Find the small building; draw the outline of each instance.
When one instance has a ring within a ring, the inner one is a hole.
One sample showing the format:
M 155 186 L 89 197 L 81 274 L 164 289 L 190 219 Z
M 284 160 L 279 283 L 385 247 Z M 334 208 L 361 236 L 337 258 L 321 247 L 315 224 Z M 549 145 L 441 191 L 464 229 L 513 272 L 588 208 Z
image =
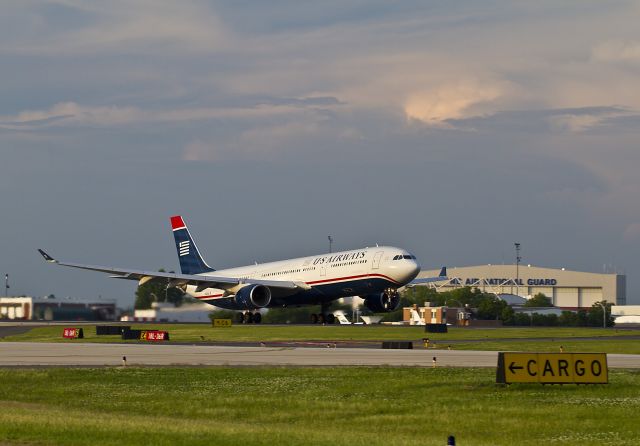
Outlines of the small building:
M 0 297 L 0 319 L 19 320 L 32 320 L 107 321 L 117 320 L 118 311 L 115 300 L 101 299 L 96 301 L 82 300 L 73 300 L 69 298 L 61 299 L 50 296 L 44 297 Z
M 411 325 L 438 324 L 445 323 L 451 325 L 465 326 L 469 324 L 471 314 L 464 308 L 458 308 L 442 306 L 431 307 L 427 301 L 423 307 L 416 305 L 403 308 L 403 321 Z

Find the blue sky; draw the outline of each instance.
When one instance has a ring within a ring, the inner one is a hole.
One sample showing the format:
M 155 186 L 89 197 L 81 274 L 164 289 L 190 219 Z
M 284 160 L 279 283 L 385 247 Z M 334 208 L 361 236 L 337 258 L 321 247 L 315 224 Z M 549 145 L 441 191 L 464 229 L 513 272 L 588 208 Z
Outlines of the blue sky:
M 513 242 L 521 242 L 524 263 L 599 272 L 613 269 L 628 274 L 628 299 L 639 303 L 640 167 L 640 34 L 638 1 L 501 2 L 278 1 L 274 2 L 138 1 L 85 2 L 67 0 L 6 2 L 0 8 L 0 188 L 3 205 L 0 272 L 10 273 L 13 292 L 22 294 L 117 298 L 124 306 L 132 302 L 135 286 L 95 274 L 49 267 L 34 252 L 39 246 L 66 260 L 140 268 L 178 267 L 167 218 L 177 212 L 185 216 L 210 264 L 223 267 L 323 252 L 331 233 L 339 250 L 377 243 L 398 245 L 413 251 L 427 268 L 513 262 Z

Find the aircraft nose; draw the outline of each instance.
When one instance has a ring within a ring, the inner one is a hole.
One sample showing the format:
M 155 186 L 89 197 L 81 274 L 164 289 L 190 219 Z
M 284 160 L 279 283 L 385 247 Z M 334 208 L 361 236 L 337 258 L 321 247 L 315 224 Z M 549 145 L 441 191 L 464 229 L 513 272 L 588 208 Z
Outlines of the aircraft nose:
M 405 260 L 401 270 L 403 282 L 410 282 L 417 276 L 420 271 L 420 267 L 416 260 Z

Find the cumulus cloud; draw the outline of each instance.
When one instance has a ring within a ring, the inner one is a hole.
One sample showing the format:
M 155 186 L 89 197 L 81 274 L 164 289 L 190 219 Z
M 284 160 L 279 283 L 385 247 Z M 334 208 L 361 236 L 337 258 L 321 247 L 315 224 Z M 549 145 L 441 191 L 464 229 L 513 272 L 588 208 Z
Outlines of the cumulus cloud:
M 439 125 L 445 124 L 447 120 L 461 118 L 468 114 L 473 107 L 487 103 L 501 96 L 501 89 L 498 85 L 484 84 L 474 81 L 462 81 L 457 83 L 439 86 L 430 90 L 411 93 L 405 102 L 404 109 L 407 118 L 422 121 L 428 124 Z

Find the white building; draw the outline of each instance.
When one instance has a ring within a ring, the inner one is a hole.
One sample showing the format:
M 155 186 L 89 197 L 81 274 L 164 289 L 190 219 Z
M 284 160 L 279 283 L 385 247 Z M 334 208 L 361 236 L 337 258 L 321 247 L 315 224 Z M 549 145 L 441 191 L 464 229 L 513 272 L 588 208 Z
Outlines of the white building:
M 134 316 L 123 316 L 120 321 L 153 322 L 210 323 L 209 314 L 217 308 L 205 303 L 182 304 L 184 305 L 177 307 L 170 303 L 162 303 L 154 302 L 151 309 L 139 310 L 134 310 Z
M 629 324 L 640 324 L 640 305 L 615 305 L 611 307 L 611 314 L 615 317 L 615 321 L 616 325 L 628 323 Z

